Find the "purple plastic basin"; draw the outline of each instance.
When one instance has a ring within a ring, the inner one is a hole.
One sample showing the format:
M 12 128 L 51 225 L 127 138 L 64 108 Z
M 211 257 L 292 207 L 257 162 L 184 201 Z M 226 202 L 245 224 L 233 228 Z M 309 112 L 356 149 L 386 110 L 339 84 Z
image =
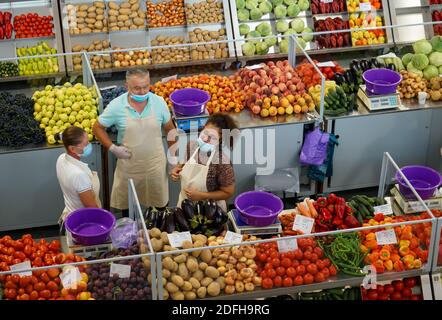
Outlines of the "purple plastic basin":
M 410 183 L 419 195 L 423 200 L 431 198 L 434 194 L 436 190 L 442 183 L 442 176 L 436 171 L 429 167 L 416 165 L 402 167 L 401 169 L 402 173 L 406 176 Z M 399 184 L 399 189 L 402 195 L 408 199 L 416 199 L 412 191 L 397 171 L 395 177 Z
M 395 93 L 398 86 L 402 79 L 401 74 L 395 71 L 389 69 L 383 68 L 373 69 L 365 71 L 362 76 L 365 82 L 367 91 L 378 95 Z
M 173 104 L 175 112 L 181 115 L 188 116 L 193 116 L 198 115 L 204 112 L 207 103 L 210 99 L 209 93 L 203 90 L 192 88 L 185 88 L 178 90 L 174 91 L 169 97 Z
M 259 191 L 244 192 L 235 198 L 235 206 L 239 213 L 240 219 L 246 224 L 259 227 L 273 224 L 277 218 L 277 216 L 283 209 L 283 203 L 280 198 L 270 193 Z
M 98 208 L 83 208 L 72 212 L 66 219 L 65 222 L 66 229 L 71 233 L 73 238 L 78 244 L 89 245 L 93 245 L 105 243 L 116 223 L 116 219 L 112 213 L 106 210 Z

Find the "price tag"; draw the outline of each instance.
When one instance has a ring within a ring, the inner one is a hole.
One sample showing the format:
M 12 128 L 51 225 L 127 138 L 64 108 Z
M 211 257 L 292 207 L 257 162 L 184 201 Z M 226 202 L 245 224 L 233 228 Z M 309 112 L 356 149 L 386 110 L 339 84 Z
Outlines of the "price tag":
M 113 86 L 109 86 L 101 88 L 99 89 L 101 90 L 107 90 L 117 88 L 117 86 L 115 85 L 111 85 Z
M 375 206 L 374 209 L 374 213 L 380 213 L 384 215 L 389 215 L 393 214 L 393 212 L 391 204 L 384 204 L 386 205 Z
M 31 269 L 31 266 L 30 261 L 26 261 L 24 262 L 9 266 L 11 271 L 15 271 L 17 272 L 13 274 L 17 274 L 21 277 L 26 276 L 32 276 L 32 271 L 19 272 L 19 271 L 29 269 Z
M 245 67 L 246 69 L 251 70 L 263 68 L 264 65 L 262 63 L 260 64 L 256 64 L 251 66 L 247 66 Z
M 282 240 L 277 240 L 278 250 L 281 253 L 289 252 L 298 249 L 297 240 L 295 239 L 280 239 Z
M 110 274 L 112 277 L 115 273 L 116 274 L 120 277 L 118 278 L 129 278 L 130 276 L 131 270 L 131 266 L 122 264 L 111 263 L 110 270 Z
M 322 3 L 331 3 L 334 1 L 332 0 L 321 0 Z
M 300 231 L 305 234 L 310 234 L 312 230 L 314 223 L 315 220 L 312 218 L 306 217 L 299 214 L 295 216 L 295 218 L 292 230 L 296 231 Z
M 82 278 L 79 269 L 76 267 L 69 267 L 69 269 L 60 274 L 60 277 L 63 287 L 67 289 L 72 288 L 76 288 L 77 284 Z
M 369 2 L 362 2 L 364 3 L 360 3 L 360 11 L 370 11 L 372 7 L 371 8 L 371 3 Z
M 318 68 L 319 67 L 335 67 L 335 63 L 331 62 L 333 61 L 329 61 L 327 62 L 320 62 L 316 64 Z
M 380 231 L 375 233 L 376 237 L 377 244 L 379 245 L 383 245 L 396 244 L 397 242 L 396 233 L 395 235 L 394 229 L 388 229 L 390 230 Z
M 243 238 L 244 237 L 240 234 L 229 231 L 227 231 L 225 236 L 224 239 L 225 242 L 230 244 L 234 244 L 241 243 Z
M 171 246 L 175 248 L 179 248 L 182 247 L 182 243 L 186 241 L 190 241 L 192 244 L 192 240 L 191 235 L 189 231 L 185 232 L 182 232 L 169 234 L 167 235 Z
M 173 75 L 173 76 L 166 77 L 161 79 L 162 84 L 163 83 L 166 83 L 172 80 L 176 80 L 177 79 L 177 75 Z

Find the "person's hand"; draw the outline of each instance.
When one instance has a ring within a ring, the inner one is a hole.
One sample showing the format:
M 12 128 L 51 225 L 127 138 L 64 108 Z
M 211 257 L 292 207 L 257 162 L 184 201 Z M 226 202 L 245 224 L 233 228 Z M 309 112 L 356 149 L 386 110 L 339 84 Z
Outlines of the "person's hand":
M 194 189 L 190 188 L 189 188 L 184 189 L 184 190 L 188 199 L 192 201 L 195 201 L 206 200 L 205 196 L 204 198 L 204 193 Z
M 131 157 L 131 153 L 129 149 L 124 146 L 118 146 L 114 144 L 113 143 L 109 149 L 118 159 L 128 159 Z
M 182 167 L 180 166 L 176 166 L 171 170 L 170 174 L 173 181 L 176 182 L 180 180 L 180 174 L 182 170 Z

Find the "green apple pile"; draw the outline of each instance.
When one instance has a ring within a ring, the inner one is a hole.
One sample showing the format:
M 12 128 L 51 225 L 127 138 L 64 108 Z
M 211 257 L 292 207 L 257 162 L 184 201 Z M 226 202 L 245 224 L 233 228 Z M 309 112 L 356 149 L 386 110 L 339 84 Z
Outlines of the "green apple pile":
M 59 71 L 58 58 L 56 57 L 52 57 L 32 58 L 32 56 L 45 55 L 56 54 L 57 52 L 56 48 L 52 48 L 45 42 L 43 42 L 33 47 L 27 47 L 17 48 L 16 51 L 18 57 L 30 57 L 18 60 L 19 75 L 28 75 L 45 74 L 56 73 Z
M 47 85 L 44 90 L 35 92 L 32 97 L 34 101 L 34 117 L 40 123 L 40 127 L 44 129 L 46 133 L 47 143 L 54 144 L 57 142 L 54 136 L 56 133 L 63 132 L 67 127 L 76 126 L 84 129 L 88 134 L 89 141 L 93 140 L 92 128 L 97 118 L 98 112 L 98 96 L 94 87 L 88 88 L 80 83 L 73 85 L 68 82 L 61 86 L 55 86 Z

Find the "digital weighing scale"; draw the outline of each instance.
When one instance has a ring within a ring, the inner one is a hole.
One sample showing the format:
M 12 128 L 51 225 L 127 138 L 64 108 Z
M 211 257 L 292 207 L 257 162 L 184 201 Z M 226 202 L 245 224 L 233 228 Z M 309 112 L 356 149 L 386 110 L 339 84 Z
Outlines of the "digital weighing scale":
M 263 227 L 259 227 L 247 225 L 247 224 L 240 220 L 238 211 L 234 208 L 232 211 L 228 212 L 228 216 L 231 222 L 236 233 L 242 234 L 257 235 L 277 235 L 282 233 L 281 223 L 277 218 L 274 224 Z
M 389 109 L 393 109 L 398 108 L 401 104 L 400 100 L 399 93 L 396 93 L 384 95 L 376 95 L 366 91 L 366 85 L 361 85 L 359 89 L 357 94 L 359 98 L 370 111 L 384 110 Z
M 407 199 L 400 193 L 398 184 L 392 190 L 391 188 L 391 193 L 395 200 L 395 201 L 403 212 L 407 214 L 425 211 L 425 209 L 421 203 L 417 200 L 411 200 Z M 436 190 L 435 194 L 432 198 L 424 200 L 423 201 L 429 209 L 442 210 L 442 189 L 440 190 Z
M 209 112 L 205 108 L 203 113 L 193 116 L 186 116 L 175 113 L 175 111 L 172 107 L 173 116 L 177 125 L 177 129 L 178 128 L 186 132 L 190 132 L 192 130 L 199 130 L 203 128 L 207 121 L 209 116 Z

